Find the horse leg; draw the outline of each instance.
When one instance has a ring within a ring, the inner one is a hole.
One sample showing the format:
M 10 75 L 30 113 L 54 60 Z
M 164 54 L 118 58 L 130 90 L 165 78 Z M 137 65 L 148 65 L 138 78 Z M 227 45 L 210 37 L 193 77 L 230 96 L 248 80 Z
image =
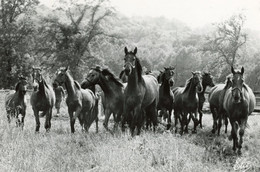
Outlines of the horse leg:
M 223 113 L 219 113 L 218 120 L 218 126 L 217 124 L 218 130 L 218 137 L 220 134 L 220 130 L 222 125 Z
M 108 127 L 108 121 L 111 115 L 111 113 L 112 113 L 110 108 L 106 108 L 105 111 L 105 119 L 103 124 L 104 128 L 108 131 L 109 130 Z
M 202 119 L 203 115 L 202 111 L 202 107 L 200 107 L 198 111 L 199 115 L 199 120 L 200 128 L 203 128 L 202 123 Z
M 145 113 L 144 110 L 141 109 L 141 105 L 140 107 L 136 108 L 135 113 L 135 120 L 133 121 L 136 121 L 137 133 L 137 135 L 140 135 L 141 129 L 144 123 L 144 115 L 148 115 L 143 113 Z M 150 115 L 152 115 L 151 113 Z
M 214 134 L 216 132 L 217 126 L 217 112 L 215 108 L 211 106 L 210 109 L 212 113 L 213 121 L 212 131 L 210 131 Z
M 175 133 L 177 133 L 177 128 L 179 115 L 177 111 L 175 110 L 174 111 L 175 126 Z
M 182 117 L 181 128 L 181 136 L 185 130 L 186 133 L 187 132 L 188 134 L 188 121 L 187 117 L 188 113 L 187 112 L 183 112 L 185 113 L 182 113 Z M 184 131 L 184 126 L 186 125 L 185 129 Z
M 72 133 L 76 132 L 75 131 L 74 125 L 75 123 L 75 118 L 73 116 L 73 110 L 69 109 L 68 110 L 68 111 L 70 118 L 71 134 Z
M 247 122 L 247 117 L 243 119 L 241 119 L 241 121 L 239 133 L 240 139 L 238 145 L 238 154 L 241 154 L 241 150 L 243 142 L 243 137 L 245 129 Z
M 26 113 L 26 109 L 24 109 L 22 113 L 21 126 L 23 130 L 24 124 L 24 120 Z
M 39 115 L 39 111 L 38 110 L 34 110 L 34 114 L 36 122 L 36 130 L 34 131 L 39 132 L 40 124 Z
M 224 115 L 225 125 L 225 133 L 227 133 L 228 119 L 228 118 L 226 113 L 222 114 Z
M 97 116 L 95 120 L 96 124 L 96 133 L 98 133 L 98 124 L 99 118 Z
M 45 112 L 46 117 L 45 120 L 45 127 L 47 133 L 49 131 L 51 127 L 51 123 L 52 109 L 50 108 L 49 110 Z
M 169 114 L 168 115 L 167 124 L 168 122 L 167 126 L 167 130 L 171 128 L 171 118 L 172 108 L 171 108 L 169 109 L 168 110 Z
M 136 121 L 135 117 L 134 115 L 130 125 L 131 136 L 133 137 L 134 136 L 135 124 L 135 119 Z
M 232 120 L 231 122 L 230 120 L 232 128 L 231 132 L 231 136 L 229 136 L 230 141 L 232 138 L 233 140 L 233 151 L 236 151 L 238 140 L 237 133 L 238 127 L 238 123 L 237 122 Z

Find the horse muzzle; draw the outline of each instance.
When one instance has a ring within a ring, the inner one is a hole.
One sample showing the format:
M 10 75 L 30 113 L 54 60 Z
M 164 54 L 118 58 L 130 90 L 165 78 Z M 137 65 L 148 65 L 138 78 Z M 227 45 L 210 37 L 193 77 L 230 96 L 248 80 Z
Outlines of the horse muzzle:
M 170 79 L 169 82 L 170 87 L 172 87 L 174 84 L 174 80 Z
M 87 80 L 83 81 L 81 84 L 81 88 L 84 89 L 85 89 L 91 86 L 90 82 Z
M 125 73 L 128 77 L 131 73 L 131 68 L 127 67 L 125 69 Z

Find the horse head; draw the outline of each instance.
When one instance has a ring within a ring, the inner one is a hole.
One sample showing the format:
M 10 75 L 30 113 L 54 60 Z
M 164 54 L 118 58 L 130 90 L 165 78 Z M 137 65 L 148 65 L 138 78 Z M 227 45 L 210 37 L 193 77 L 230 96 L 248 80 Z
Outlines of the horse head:
M 26 78 L 22 77 L 19 77 L 19 82 L 17 83 L 15 88 L 16 92 L 19 92 L 19 94 L 24 95 L 25 95 L 27 90 L 27 86 L 28 82 L 27 82 Z
M 164 81 L 165 79 L 166 83 L 167 81 L 168 83 L 171 88 L 174 84 L 174 69 L 176 68 L 172 67 L 166 68 L 165 66 L 164 70 L 165 68 L 164 74 L 161 74 L 164 76 L 161 76 Z M 164 82 L 163 80 L 162 82 Z
M 81 84 L 81 88 L 85 89 L 90 87 L 91 86 L 92 86 L 99 83 L 101 72 L 101 68 L 100 66 L 96 66 L 96 68 L 91 68 L 91 69 L 87 75 L 85 79 Z
M 37 90 L 38 87 L 40 82 L 42 81 L 42 76 L 41 71 L 42 71 L 40 67 L 33 67 L 32 75 L 33 79 L 33 86 L 34 90 Z
M 124 65 L 125 69 L 125 73 L 128 77 L 132 72 L 133 70 L 136 66 L 137 57 L 136 59 L 137 48 L 135 46 L 134 52 L 131 51 L 129 52 L 126 46 L 125 49 L 125 59 L 124 57 L 125 63 Z
M 211 74 L 207 72 L 204 72 L 202 76 L 202 86 L 207 86 L 214 87 L 215 85 L 213 82 L 213 78 Z
M 62 85 L 63 84 L 66 82 L 68 75 L 67 71 L 68 73 L 68 67 L 64 68 L 60 68 L 57 72 L 56 77 L 54 81 L 54 84 Z
M 192 76 L 193 74 L 192 79 L 192 84 L 194 84 L 196 88 L 197 93 L 201 93 L 203 90 L 203 88 L 201 82 L 201 72 L 197 71 L 193 72 L 192 71 Z
M 243 99 L 242 90 L 244 82 L 243 73 L 244 75 L 244 69 L 242 66 L 241 71 L 235 71 L 233 67 L 231 67 L 231 71 L 233 75 L 232 80 L 232 96 L 235 103 L 240 103 L 242 100 Z

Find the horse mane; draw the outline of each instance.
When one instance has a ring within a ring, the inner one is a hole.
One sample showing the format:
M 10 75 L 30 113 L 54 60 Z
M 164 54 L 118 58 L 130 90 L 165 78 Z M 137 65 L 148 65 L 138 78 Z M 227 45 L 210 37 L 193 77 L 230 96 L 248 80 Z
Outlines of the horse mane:
M 81 89 L 80 84 L 76 81 L 74 79 L 74 83 L 76 87 L 76 88 L 80 90 Z
M 142 66 L 141 66 L 139 58 L 136 57 L 136 64 L 135 65 L 137 69 L 138 79 L 139 83 L 142 79 Z
M 100 72 L 105 76 L 108 76 L 110 80 L 113 80 L 111 81 L 115 82 L 115 84 L 121 87 L 123 87 L 123 84 L 119 81 L 118 77 L 117 79 L 113 73 L 110 73 L 112 72 L 108 69 L 104 69 Z
M 186 82 L 185 87 L 183 91 L 183 92 L 187 91 L 191 84 L 191 81 L 193 77 L 189 78 Z
M 18 82 L 15 87 L 15 91 L 18 92 L 20 84 L 22 83 L 20 82 Z
M 42 78 L 42 81 L 45 86 L 49 89 L 49 87 L 45 80 Z
M 122 70 L 119 75 L 119 79 L 120 77 L 121 79 L 124 74 L 124 70 Z
M 245 90 L 248 91 L 248 85 L 244 83 L 243 84 L 243 88 L 247 89 Z

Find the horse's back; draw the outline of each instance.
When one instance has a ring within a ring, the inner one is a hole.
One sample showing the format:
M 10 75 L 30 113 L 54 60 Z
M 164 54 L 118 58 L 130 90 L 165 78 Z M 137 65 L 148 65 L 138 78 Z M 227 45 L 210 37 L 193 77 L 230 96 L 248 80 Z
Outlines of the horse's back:
M 157 79 L 152 75 L 143 75 L 143 77 L 145 84 L 146 90 L 143 102 L 143 106 L 145 106 L 150 105 L 155 99 L 157 104 L 158 102 L 159 96 L 158 83 Z
M 82 104 L 83 102 L 82 106 L 83 104 L 83 108 L 90 109 L 94 107 L 95 106 L 97 97 L 96 96 L 90 89 L 81 89 L 81 91 L 83 100 Z
M 225 86 L 225 84 L 219 84 L 215 86 L 211 89 L 211 90 L 208 97 L 208 100 L 211 106 L 219 107 L 217 106 L 219 106 L 219 102 L 221 94 L 221 93 L 223 90 Z
M 256 105 L 256 99 L 254 94 L 252 90 L 248 85 L 244 84 L 244 85 L 246 89 L 244 89 L 244 92 L 248 92 L 246 93 L 248 94 L 244 93 L 245 94 L 247 99 L 249 102 L 249 115 L 253 112 Z

